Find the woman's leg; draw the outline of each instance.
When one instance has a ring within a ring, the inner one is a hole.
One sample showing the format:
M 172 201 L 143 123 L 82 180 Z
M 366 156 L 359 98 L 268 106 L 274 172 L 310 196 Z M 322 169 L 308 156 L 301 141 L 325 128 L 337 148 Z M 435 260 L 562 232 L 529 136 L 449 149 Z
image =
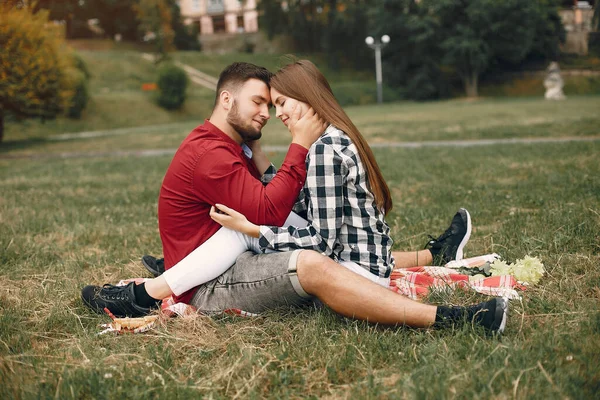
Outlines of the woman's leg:
M 414 251 L 400 252 L 391 252 L 395 260 L 395 268 L 409 268 L 413 267 L 420 266 L 432 265 L 433 261 L 433 257 L 431 251 L 427 249 L 427 250 Z
M 227 228 L 222 227 L 210 238 L 173 267 L 167 270 L 159 277 L 146 281 L 145 286 L 148 295 L 156 299 L 162 299 L 171 295 L 180 295 L 193 288 L 214 279 L 223 273 L 234 264 L 238 256 L 248 250 L 258 253 L 260 250 L 257 239 Z M 283 226 L 306 226 L 307 221 L 292 212 Z
M 146 281 L 145 286 L 146 290 L 151 297 L 161 299 L 173 294 L 180 295 L 193 288 L 217 277 L 234 264 L 237 257 L 250 248 L 249 237 L 238 232 L 227 228 L 221 228 L 211 237 L 174 266 L 166 271 L 159 277 Z

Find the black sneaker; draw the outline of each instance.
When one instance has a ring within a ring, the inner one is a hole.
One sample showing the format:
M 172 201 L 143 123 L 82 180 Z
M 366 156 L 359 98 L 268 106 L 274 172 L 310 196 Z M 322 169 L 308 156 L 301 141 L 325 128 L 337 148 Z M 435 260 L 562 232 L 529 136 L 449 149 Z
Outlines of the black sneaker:
M 155 277 L 162 275 L 165 271 L 164 258 L 158 259 L 150 255 L 144 255 L 141 260 L 146 269 Z
M 106 284 L 102 287 L 96 286 L 87 286 L 82 289 L 81 297 L 84 303 L 93 310 L 99 313 L 104 313 L 105 308 L 109 310 L 115 317 L 140 317 L 150 314 L 153 310 L 158 309 L 158 304 L 154 307 L 143 307 L 137 304 L 134 291 L 135 282 L 132 282 L 125 286 L 117 286 Z
M 504 332 L 506 324 L 508 311 L 508 299 L 498 297 L 482 303 L 466 307 L 449 307 L 439 306 L 436 312 L 436 322 L 433 326 L 442 327 L 447 327 L 459 323 L 473 323 L 481 326 L 491 333 L 500 334 Z
M 448 229 L 436 239 L 430 236 L 431 240 L 426 244 L 425 248 L 429 248 L 433 256 L 434 261 L 433 265 L 444 265 L 449 262 L 455 260 L 461 260 L 464 254 L 463 250 L 470 237 L 471 231 L 471 220 L 469 212 L 462 207 L 454 216 Z
M 471 311 L 474 311 L 473 320 L 476 323 L 482 326 L 490 332 L 501 334 L 504 332 L 508 313 L 508 299 L 498 297 L 471 307 Z

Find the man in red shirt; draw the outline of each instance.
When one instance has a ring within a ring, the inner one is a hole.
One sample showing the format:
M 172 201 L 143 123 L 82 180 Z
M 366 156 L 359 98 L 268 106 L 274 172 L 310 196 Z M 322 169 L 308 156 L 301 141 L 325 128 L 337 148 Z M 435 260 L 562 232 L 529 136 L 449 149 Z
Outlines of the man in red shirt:
M 326 128 L 318 116 L 308 113 L 300 119 L 298 114 L 289 125 L 293 139 L 282 167 L 268 184 L 264 185 L 259 179 L 272 166 L 260 148 L 261 130 L 269 118 L 269 73 L 266 69 L 245 63 L 234 63 L 220 74 L 214 110 L 210 119 L 190 133 L 176 153 L 165 176 L 159 198 L 159 226 L 167 270 L 173 266 L 214 234 L 221 227 L 208 216 L 211 206 L 218 203 L 239 211 L 255 224 L 282 226 L 306 178 L 305 161 L 307 150 Z M 389 325 L 404 324 L 415 327 L 442 325 L 464 319 L 473 320 L 493 331 L 503 331 L 506 318 L 506 303 L 502 298 L 468 307 L 439 307 L 413 301 L 379 285 L 345 268 L 326 256 L 310 250 L 297 251 L 262 254 L 243 253 L 232 267 L 218 277 L 183 295 L 179 300 L 188 302 L 204 313 L 220 312 L 226 309 L 236 308 L 251 312 L 259 312 L 277 307 L 309 303 L 317 298 L 341 315 Z M 144 284 L 138 285 L 132 283 L 126 286 L 87 286 L 81 291 L 84 304 L 97 311 L 107 308 L 117 316 L 138 316 L 147 314 L 157 307 L 160 296 L 149 296 Z

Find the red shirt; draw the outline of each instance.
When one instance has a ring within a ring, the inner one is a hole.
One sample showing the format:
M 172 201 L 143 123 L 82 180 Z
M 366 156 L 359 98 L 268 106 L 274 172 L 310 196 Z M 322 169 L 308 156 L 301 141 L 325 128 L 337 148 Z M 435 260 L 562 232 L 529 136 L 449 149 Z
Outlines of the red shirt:
M 166 269 L 171 268 L 214 234 L 221 226 L 210 218 L 209 213 L 211 206 L 217 203 L 223 204 L 244 214 L 250 222 L 260 225 L 269 225 L 280 226 L 285 222 L 306 179 L 306 168 L 305 161 L 308 150 L 299 145 L 291 144 L 282 166 L 272 180 L 266 186 L 259 181 L 261 174 L 252 161 L 246 157 L 241 146 L 207 120 L 203 124 L 194 129 L 183 142 L 175 154 L 163 180 L 158 203 L 158 215 L 159 229 L 162 242 Z M 179 296 L 176 300 L 188 303 L 195 292 L 195 288 Z

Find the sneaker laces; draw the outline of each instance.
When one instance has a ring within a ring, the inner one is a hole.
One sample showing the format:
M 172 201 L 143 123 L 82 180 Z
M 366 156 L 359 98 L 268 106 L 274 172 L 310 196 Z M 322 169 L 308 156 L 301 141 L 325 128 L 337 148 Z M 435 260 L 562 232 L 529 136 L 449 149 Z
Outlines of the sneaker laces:
M 430 239 L 425 246 L 426 249 L 427 247 L 428 246 L 433 246 L 438 243 L 443 242 L 444 240 L 452 235 L 452 230 L 450 226 L 442 235 L 441 235 L 437 238 L 433 237 L 432 235 L 428 234 L 429 239 Z
M 128 294 L 124 286 L 118 286 L 110 284 L 104 284 L 101 292 L 104 297 L 111 300 L 128 300 L 129 298 Z

